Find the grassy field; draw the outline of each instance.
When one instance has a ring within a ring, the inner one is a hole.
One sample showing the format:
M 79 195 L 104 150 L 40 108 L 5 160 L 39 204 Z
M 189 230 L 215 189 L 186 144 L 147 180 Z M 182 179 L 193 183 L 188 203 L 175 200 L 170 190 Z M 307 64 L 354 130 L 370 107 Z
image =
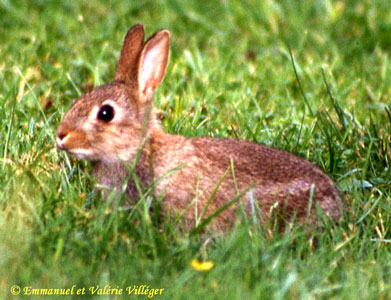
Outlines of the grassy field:
M 251 0 L 205 1 L 100 1 L 0 0 L 0 299 L 149 299 L 147 295 L 127 295 L 127 288 L 164 289 L 157 299 L 391 299 L 391 168 L 391 108 L 390 104 L 391 86 L 391 4 L 390 0 L 328 1 L 255 1 Z M 224 236 L 190 235 L 179 231 L 174 223 L 167 220 L 159 228 L 156 218 L 148 215 L 148 203 L 142 202 L 130 213 L 120 208 L 118 202 L 108 203 L 94 191 L 88 163 L 68 157 L 55 148 L 55 131 L 72 100 L 93 87 L 112 81 L 124 35 L 129 27 L 136 23 L 144 23 L 148 35 L 161 28 L 167 28 L 172 34 L 171 57 L 165 80 L 155 95 L 155 104 L 162 114 L 164 127 L 168 132 L 188 136 L 207 136 L 241 138 L 287 150 L 308 159 L 324 169 L 334 179 L 345 199 L 347 210 L 340 224 L 325 224 L 325 229 L 310 236 L 301 228 L 289 228 L 282 235 L 271 228 L 260 228 L 241 216 L 235 229 Z M 28 296 L 29 287 L 36 289 L 74 289 L 69 296 Z M 123 289 L 124 295 L 116 296 L 91 294 L 99 286 Z M 19 297 L 10 293 L 14 284 L 22 288 Z M 77 296 L 76 291 L 84 288 L 85 296 Z M 294 59 L 296 76 L 290 54 L 290 48 Z

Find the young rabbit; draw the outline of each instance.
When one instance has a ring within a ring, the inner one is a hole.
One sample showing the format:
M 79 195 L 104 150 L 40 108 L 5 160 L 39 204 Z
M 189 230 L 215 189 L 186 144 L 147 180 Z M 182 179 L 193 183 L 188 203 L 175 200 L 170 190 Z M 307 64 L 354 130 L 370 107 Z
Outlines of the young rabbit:
M 317 212 L 321 209 L 325 215 L 333 219 L 340 218 L 343 207 L 342 201 L 337 189 L 330 178 L 312 163 L 284 151 L 242 140 L 200 137 L 191 138 L 165 133 L 153 111 L 153 96 L 155 90 L 163 79 L 168 62 L 170 34 L 165 30 L 158 31 L 145 42 L 143 25 L 134 25 L 128 32 L 125 38 L 114 80 L 111 84 L 102 86 L 81 97 L 67 113 L 57 131 L 56 141 L 58 148 L 78 157 L 91 161 L 94 176 L 101 185 L 120 190 L 126 180 L 128 180 L 126 193 L 130 199 L 137 200 L 140 193 L 152 187 L 155 199 L 162 199 L 161 207 L 164 214 L 173 215 L 184 213 L 183 222 L 188 229 L 196 225 L 203 210 L 204 219 L 242 192 L 241 197 L 213 220 L 212 228 L 225 231 L 233 222 L 237 213 L 234 207 L 244 209 L 249 216 L 256 216 L 258 220 L 267 221 L 272 213 L 277 213 L 287 220 L 296 220 L 300 222 L 306 219 L 313 224 Z M 132 163 L 136 163 L 133 175 L 129 176 L 129 170 Z

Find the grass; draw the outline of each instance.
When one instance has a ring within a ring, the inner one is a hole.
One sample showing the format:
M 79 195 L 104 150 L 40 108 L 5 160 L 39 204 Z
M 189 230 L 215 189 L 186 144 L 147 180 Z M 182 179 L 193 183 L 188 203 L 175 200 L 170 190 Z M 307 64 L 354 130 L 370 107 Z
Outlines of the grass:
M 386 299 L 391 297 L 391 211 L 390 206 L 391 184 L 391 116 L 389 103 L 391 66 L 389 54 L 391 27 L 391 1 L 335 1 L 189 1 L 56 1 L 0 0 L 0 169 L 0 299 L 59 299 L 60 296 L 10 295 L 11 286 L 42 288 L 86 288 L 85 299 L 149 298 L 141 295 L 123 296 L 92 295 L 88 289 L 97 285 L 123 288 L 144 285 L 165 291 L 155 299 Z M 148 214 L 150 201 L 140 201 L 132 212 L 124 211 L 116 198 L 107 202 L 94 192 L 88 164 L 66 156 L 55 148 L 54 133 L 72 100 L 93 87 L 112 80 L 124 35 L 129 27 L 136 23 L 144 23 L 148 35 L 161 28 L 168 28 L 172 34 L 171 56 L 166 78 L 155 95 L 155 105 L 162 112 L 164 128 L 169 132 L 189 136 L 234 137 L 270 145 L 290 151 L 319 165 L 334 179 L 346 199 L 347 211 L 339 224 L 326 224 L 326 228 L 310 237 L 301 228 L 291 228 L 281 235 L 272 228 L 260 228 L 241 216 L 233 231 L 223 236 L 190 235 L 180 231 L 173 220 L 162 221 L 156 216 Z M 215 266 L 208 271 L 198 271 L 190 265 L 193 259 L 213 262 Z M 294 71 L 289 48 L 293 55 L 297 76 Z

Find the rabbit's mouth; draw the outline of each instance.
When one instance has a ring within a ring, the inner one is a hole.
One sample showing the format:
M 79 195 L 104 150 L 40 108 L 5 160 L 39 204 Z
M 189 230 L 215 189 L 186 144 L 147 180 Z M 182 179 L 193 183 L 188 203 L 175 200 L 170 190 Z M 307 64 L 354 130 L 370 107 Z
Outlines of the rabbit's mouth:
M 57 129 L 56 140 L 56 144 L 59 149 L 65 151 L 71 155 L 75 156 L 78 158 L 91 160 L 94 155 L 94 151 L 92 151 L 91 146 L 84 131 L 76 130 L 71 127 L 66 123 L 65 123 L 60 125 L 61 126 Z
M 71 148 L 67 147 L 66 143 L 61 139 L 57 137 L 56 140 L 56 144 L 59 149 L 67 152 L 67 153 L 80 159 L 90 159 L 93 154 L 91 150 L 86 149 L 82 148 Z

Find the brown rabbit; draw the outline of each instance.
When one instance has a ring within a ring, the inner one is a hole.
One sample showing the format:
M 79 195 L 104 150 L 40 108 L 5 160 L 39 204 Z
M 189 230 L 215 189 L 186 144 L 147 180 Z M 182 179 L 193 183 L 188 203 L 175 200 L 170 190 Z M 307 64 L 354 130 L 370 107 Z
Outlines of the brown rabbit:
M 142 25 L 135 25 L 128 32 L 124 41 L 114 81 L 110 84 L 99 87 L 79 99 L 65 116 L 57 131 L 56 143 L 58 147 L 79 158 L 84 158 L 91 161 L 94 175 L 100 184 L 108 187 L 121 189 L 125 180 L 128 180 L 126 192 L 130 199 L 139 199 L 139 195 L 153 186 L 154 197 L 162 197 L 163 214 L 173 215 L 184 213 L 183 222 L 188 229 L 196 225 L 204 209 L 204 219 L 234 198 L 241 198 L 213 220 L 212 228 L 224 230 L 233 224 L 236 215 L 235 207 L 244 208 L 248 215 L 259 217 L 255 212 L 261 212 L 260 220 L 267 221 L 273 211 L 278 213 L 288 220 L 297 220 L 301 222 L 307 218 L 313 224 L 318 208 L 322 209 L 325 215 L 333 219 L 340 218 L 343 207 L 342 200 L 332 180 L 312 163 L 284 151 L 242 140 L 199 137 L 191 138 L 168 134 L 162 128 L 153 111 L 153 94 L 163 78 L 168 63 L 170 35 L 165 29 L 157 32 L 144 42 L 144 30 Z M 128 179 L 129 166 L 136 162 L 133 176 Z

